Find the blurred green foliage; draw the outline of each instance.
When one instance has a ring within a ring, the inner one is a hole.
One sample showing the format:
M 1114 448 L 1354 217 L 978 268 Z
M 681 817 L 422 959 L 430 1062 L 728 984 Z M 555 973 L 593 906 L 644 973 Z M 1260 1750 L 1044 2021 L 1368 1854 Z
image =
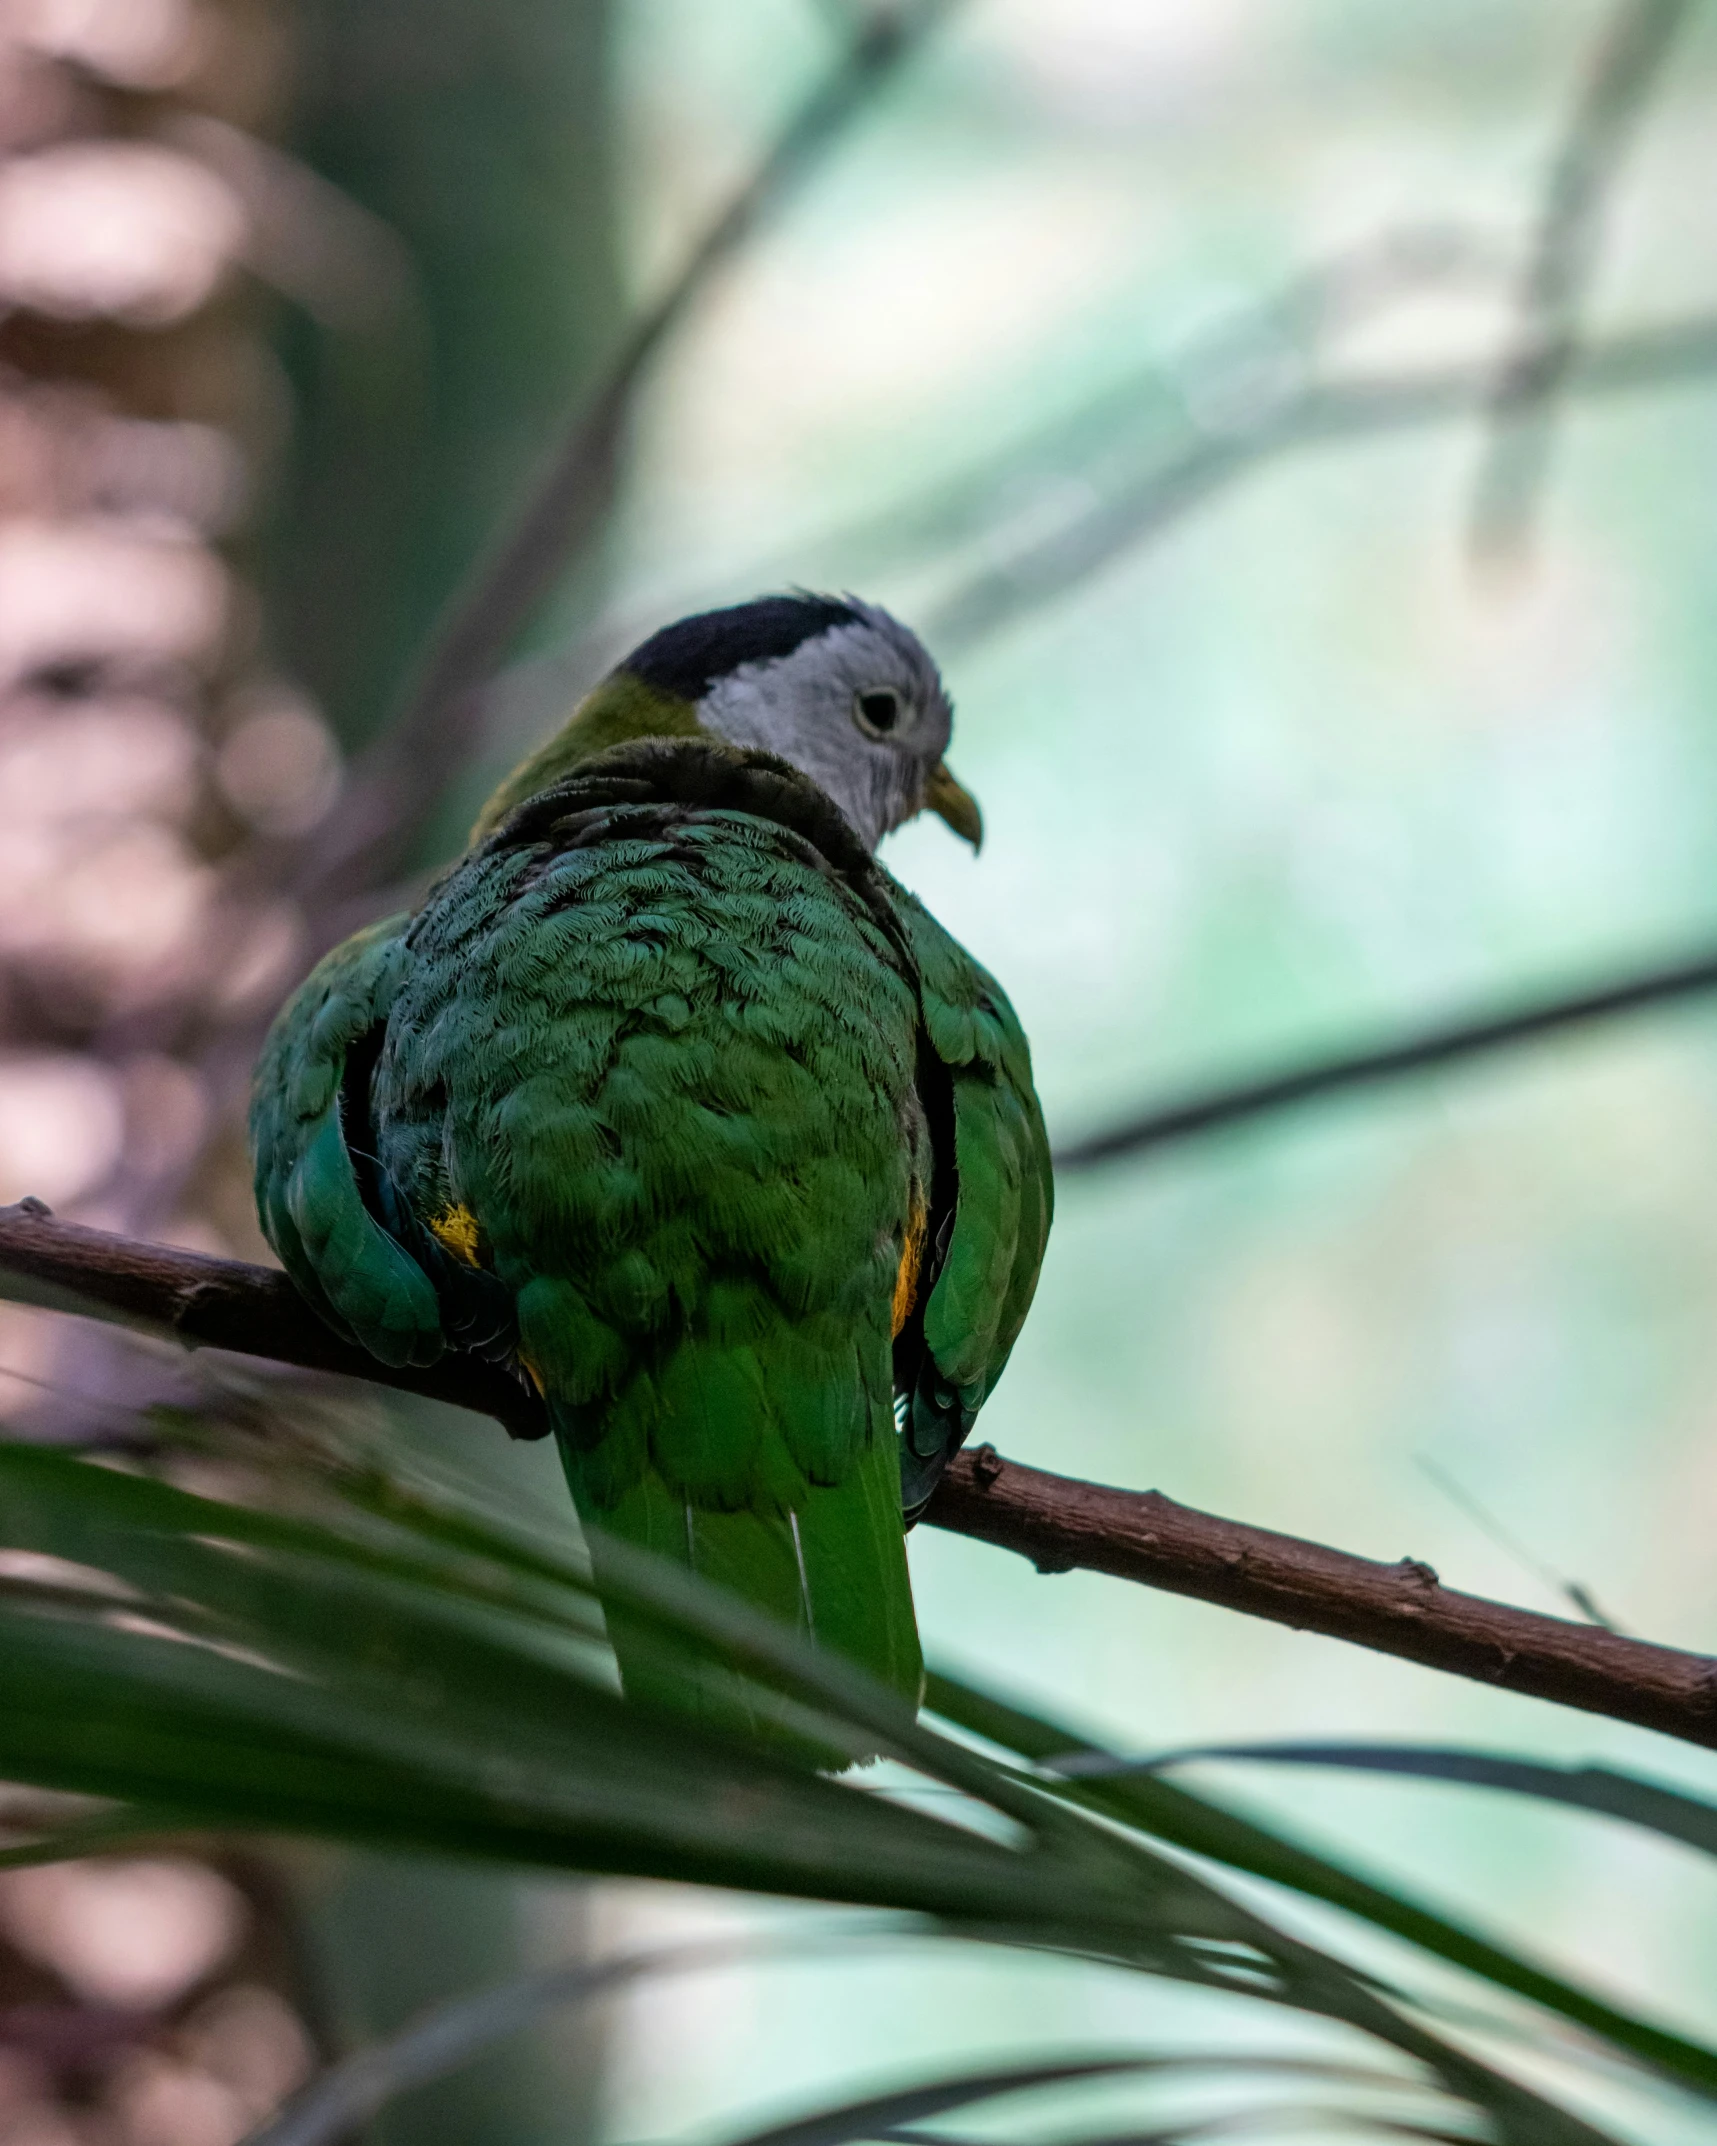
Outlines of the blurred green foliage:
M 383 725 L 437 615 L 553 442 L 579 388 L 614 341 L 620 296 L 607 5 L 594 0 L 305 0 L 293 13 L 300 60 L 289 146 L 350 200 L 379 219 L 398 244 L 396 289 L 376 292 L 376 310 L 331 327 L 295 312 L 284 320 L 279 345 L 293 394 L 266 592 L 270 626 L 283 658 L 318 698 L 347 744 L 363 741 Z

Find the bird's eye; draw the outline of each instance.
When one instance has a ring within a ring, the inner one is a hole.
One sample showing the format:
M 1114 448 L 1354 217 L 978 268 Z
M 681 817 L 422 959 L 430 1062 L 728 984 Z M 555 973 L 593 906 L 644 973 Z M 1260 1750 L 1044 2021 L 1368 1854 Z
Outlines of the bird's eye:
M 859 727 L 868 734 L 880 737 L 895 733 L 902 725 L 904 710 L 901 694 L 892 687 L 876 687 L 857 691 L 854 702 L 855 714 Z

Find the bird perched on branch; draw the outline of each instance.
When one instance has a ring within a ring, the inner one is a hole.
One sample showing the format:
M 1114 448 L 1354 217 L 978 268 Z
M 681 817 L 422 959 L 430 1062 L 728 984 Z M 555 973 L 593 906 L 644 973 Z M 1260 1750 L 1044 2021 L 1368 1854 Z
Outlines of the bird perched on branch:
M 1032 1297 L 1051 1215 L 1051 1169 L 1024 1036 L 1002 989 L 873 858 L 880 837 L 928 807 L 977 848 L 979 809 L 946 768 L 952 708 L 929 654 L 897 620 L 870 604 L 794 592 L 680 620 L 637 647 L 490 801 L 466 853 L 414 914 L 373 926 L 326 957 L 278 1018 L 259 1064 L 251 1115 L 264 1230 L 299 1288 L 330 1323 L 390 1364 L 428 1364 L 451 1347 L 506 1361 L 553 1431 L 601 1573 L 603 1532 L 685 1563 L 861 1663 L 916 1702 L 923 1678 L 903 1540 L 1003 1369 Z M 625 1685 L 731 1719 L 737 1686 L 714 1662 L 668 1662 L 609 1618 Z

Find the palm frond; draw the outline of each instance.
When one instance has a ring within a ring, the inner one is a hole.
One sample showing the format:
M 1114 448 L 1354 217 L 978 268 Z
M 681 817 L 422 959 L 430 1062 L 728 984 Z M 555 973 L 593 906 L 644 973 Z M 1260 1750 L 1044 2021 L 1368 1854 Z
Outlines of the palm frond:
M 938 1931 L 1126 1968 L 1353 2029 L 1390 2051 L 1404 2087 L 1429 2087 L 1451 2116 L 1478 2117 L 1508 2146 L 1594 2146 L 1605 2134 L 1461 2046 L 1414 1999 L 1281 1928 L 1184 1858 L 1186 1845 L 1245 1870 L 1304 1873 L 1305 1854 L 1159 1781 L 1074 1782 L 1042 1772 L 1016 1729 L 1011 1747 L 1035 1766 L 1004 1763 L 920 1720 L 873 1680 L 693 1576 L 632 1552 L 596 1588 L 586 1562 L 440 1484 L 287 1456 L 268 1465 L 265 1500 L 208 1497 L 154 1476 L 35 1447 L 0 1447 L 0 1535 L 20 1559 L 0 1600 L 0 1775 L 110 1799 L 151 1834 L 164 1824 L 291 1833 L 537 1866 L 679 1880 L 909 1913 Z M 658 1633 L 660 1645 L 715 1644 L 757 1676 L 757 1703 L 825 1749 L 883 1747 L 912 1776 L 958 1792 L 936 1814 L 812 1771 L 780 1743 L 761 1744 L 620 1697 L 598 1632 L 604 1604 Z M 1581 2025 L 1608 2049 L 1717 2099 L 1717 2058 L 1515 1964 L 1496 1970 L 1488 1978 Z M 994 1739 L 998 1721 L 973 1700 L 962 1726 Z M 960 1719 L 959 1693 L 945 1678 L 933 1693 L 939 1712 Z M 1445 1941 L 1441 1955 L 1485 1974 L 1487 1960 Z M 1037 1741 L 1071 1740 L 1039 1723 Z

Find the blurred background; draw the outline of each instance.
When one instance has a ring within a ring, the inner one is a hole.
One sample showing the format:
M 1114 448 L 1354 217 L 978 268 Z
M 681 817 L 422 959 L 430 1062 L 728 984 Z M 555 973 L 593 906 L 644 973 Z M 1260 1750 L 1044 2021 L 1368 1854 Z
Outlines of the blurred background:
M 5 0 L 0 14 L 0 1192 L 113 1228 L 260 1259 L 241 1133 L 245 1079 L 262 1023 L 324 945 L 420 891 L 493 781 L 629 643 L 672 615 L 789 582 L 862 590 L 926 632 L 959 704 L 953 763 L 986 810 L 980 861 L 933 822 L 891 839 L 886 860 L 1003 980 L 1027 1024 L 1053 1135 L 1068 1143 L 1165 1096 L 1717 942 L 1717 27 L 1698 8 L 1519 1 L 1380 11 L 1351 0 L 982 0 L 900 13 L 887 68 L 842 58 L 871 17 L 823 0 Z M 1626 1631 L 1717 1651 L 1717 1022 L 1698 1003 L 1064 1176 L 1039 1304 L 983 1429 L 1004 1452 L 1380 1556 L 1429 1559 L 1448 1584 L 1566 1614 L 1571 1581 Z M 654 1888 L 553 1886 L 320 1851 L 195 1852 L 0 1876 L 0 2146 L 231 2146 L 321 2061 L 461 1989 L 596 1945 L 764 1918 L 758 1906 Z M 954 1949 L 713 1972 L 659 1985 L 405 2103 L 373 2136 L 432 2146 L 693 2136 L 907 2066 L 1110 2033 L 1260 2038 L 1229 2001 Z M 1094 1576 L 1058 1576 L 925 1529 L 911 1551 L 928 1652 L 1142 1749 L 1273 1736 L 1475 1742 L 1713 1785 L 1690 1748 Z M 1686 2028 L 1717 1979 L 1717 1895 L 1708 1872 L 1644 1835 L 1431 1786 L 1212 1770 L 1221 1791 Z M 501 679 L 391 758 L 384 746 L 436 619 L 557 437 L 804 99 L 844 79 L 851 107 L 788 160 L 766 215 L 696 284 L 583 471 L 584 542 Z M 214 1376 L 87 1326 L 0 1306 L 0 1402 L 16 1434 L 85 1442 Z M 402 1403 L 401 1423 L 534 1499 L 562 1499 L 549 1456 Z M 1696 2135 L 1637 2102 L 1614 2117 L 1651 2142 Z

